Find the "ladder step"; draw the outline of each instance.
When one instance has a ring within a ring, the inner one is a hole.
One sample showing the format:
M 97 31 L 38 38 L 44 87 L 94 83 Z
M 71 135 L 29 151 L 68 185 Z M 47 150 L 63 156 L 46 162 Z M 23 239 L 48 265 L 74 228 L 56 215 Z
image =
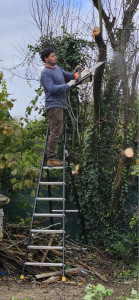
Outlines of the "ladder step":
M 80 212 L 77 210 L 65 210 L 65 212 L 71 213 L 75 212 L 74 213 Z M 64 210 L 52 210 L 53 213 L 59 212 L 60 213 L 64 212 L 62 211 Z
M 63 247 L 61 246 L 39 246 L 31 245 L 27 247 L 29 248 L 27 249 L 41 249 L 44 250 L 42 249 L 47 250 L 63 250 Z
M 63 214 L 59 214 L 49 213 L 44 214 L 46 213 L 42 214 L 44 213 L 34 213 L 34 216 L 37 217 L 59 217 L 59 218 L 63 217 Z
M 38 184 L 43 185 L 62 185 L 66 183 L 62 182 L 41 182 Z
M 63 201 L 63 198 L 54 198 L 48 197 L 50 198 L 46 197 L 48 198 L 41 197 L 37 197 L 36 200 L 43 201 Z M 64 200 L 65 200 L 65 199 L 64 198 Z
M 63 265 L 63 263 L 47 263 L 33 262 L 26 262 L 25 265 L 34 266 L 32 265 L 37 266 L 53 266 L 51 267 L 56 266 L 62 267 Z
M 44 166 L 43 168 L 44 170 L 51 169 L 63 169 L 63 166 L 59 167 L 61 166 L 57 167 L 50 167 Z
M 31 232 L 34 233 L 44 233 L 48 234 L 55 233 L 63 233 L 63 230 L 51 230 L 37 229 L 32 229 Z

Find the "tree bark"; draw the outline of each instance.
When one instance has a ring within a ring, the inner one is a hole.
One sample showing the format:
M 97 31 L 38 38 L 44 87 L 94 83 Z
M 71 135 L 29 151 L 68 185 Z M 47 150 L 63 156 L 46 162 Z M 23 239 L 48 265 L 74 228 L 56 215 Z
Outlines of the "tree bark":
M 98 67 L 95 72 L 94 79 L 94 85 L 93 89 L 94 97 L 94 125 L 99 124 L 100 118 L 101 100 L 100 102 L 101 96 L 101 87 L 102 81 L 105 65 L 106 64 L 102 64 L 102 66 Z M 99 33 L 99 30 L 96 34 L 95 31 L 93 36 L 98 47 L 99 51 L 98 61 L 106 61 L 106 45 L 103 40 L 102 36 L 101 31 Z
M 134 100 L 135 100 L 135 84 L 134 80 L 136 80 L 138 71 L 138 67 L 137 66 L 132 79 L 132 85 L 130 90 L 129 83 L 129 78 L 127 64 L 129 63 L 124 60 L 125 50 L 127 48 L 133 28 L 132 21 L 137 8 L 138 0 L 132 0 L 125 11 L 123 11 L 123 20 L 119 33 L 120 38 L 118 40 L 114 35 L 113 31 L 115 20 L 115 16 L 111 22 L 110 20 L 110 16 L 108 16 L 102 6 L 102 17 L 110 40 L 111 46 L 114 51 L 114 54 L 112 64 L 111 71 L 105 92 L 104 93 L 104 98 L 107 98 L 110 104 L 107 113 L 107 118 L 112 115 L 112 118 L 108 121 L 117 120 L 118 122 L 118 105 L 117 100 L 119 99 L 114 99 L 112 95 L 114 88 L 118 90 L 119 83 L 122 90 L 123 98 L 124 124 L 124 149 L 129 146 L 127 143 L 127 138 L 126 138 L 128 131 L 127 125 L 132 121 Z M 100 67 L 102 68 L 97 69 L 95 74 L 94 81 L 94 113 L 95 115 L 94 120 L 95 124 L 98 124 L 100 120 L 101 108 L 101 86 L 104 68 L 104 66 Z M 117 176 L 115 184 L 115 193 L 113 202 L 113 206 L 118 210 L 120 206 L 121 183 L 122 183 L 121 177 L 121 173 L 123 166 L 126 166 L 127 172 L 127 180 L 128 178 L 129 172 L 132 159 L 128 158 L 122 156 L 119 160 L 119 163 L 117 167 Z M 99 49 L 99 60 L 106 60 L 106 48 L 103 40 L 101 35 L 94 37 Z M 99 12 L 98 4 L 98 0 L 92 0 L 93 3 Z M 112 126 L 112 138 L 115 128 L 114 130 L 114 123 Z

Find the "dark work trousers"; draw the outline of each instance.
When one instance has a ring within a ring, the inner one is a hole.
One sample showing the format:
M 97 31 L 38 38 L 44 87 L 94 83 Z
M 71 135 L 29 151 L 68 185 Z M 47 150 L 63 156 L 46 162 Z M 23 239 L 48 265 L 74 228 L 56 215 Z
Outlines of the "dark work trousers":
M 48 112 L 50 127 L 50 132 L 47 147 L 46 156 L 47 160 L 53 160 L 57 158 L 56 149 L 59 138 L 63 131 L 64 125 L 65 124 L 66 110 L 62 108 L 58 107 L 56 107 L 49 109 Z

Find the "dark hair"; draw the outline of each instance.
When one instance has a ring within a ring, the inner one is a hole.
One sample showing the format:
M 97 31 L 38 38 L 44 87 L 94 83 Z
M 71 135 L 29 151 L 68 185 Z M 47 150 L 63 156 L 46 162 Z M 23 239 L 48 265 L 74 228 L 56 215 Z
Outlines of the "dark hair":
M 45 57 L 47 57 L 48 58 L 51 53 L 55 53 L 55 50 L 51 47 L 47 48 L 46 48 L 41 51 L 40 55 L 43 62 L 45 62 Z

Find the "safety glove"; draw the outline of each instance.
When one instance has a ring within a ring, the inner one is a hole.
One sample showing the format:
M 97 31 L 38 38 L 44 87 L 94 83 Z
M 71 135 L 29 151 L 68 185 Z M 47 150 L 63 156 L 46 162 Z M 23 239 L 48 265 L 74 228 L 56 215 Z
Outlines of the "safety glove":
M 69 87 L 75 86 L 74 85 L 78 82 L 76 80 L 71 80 L 67 83 Z

